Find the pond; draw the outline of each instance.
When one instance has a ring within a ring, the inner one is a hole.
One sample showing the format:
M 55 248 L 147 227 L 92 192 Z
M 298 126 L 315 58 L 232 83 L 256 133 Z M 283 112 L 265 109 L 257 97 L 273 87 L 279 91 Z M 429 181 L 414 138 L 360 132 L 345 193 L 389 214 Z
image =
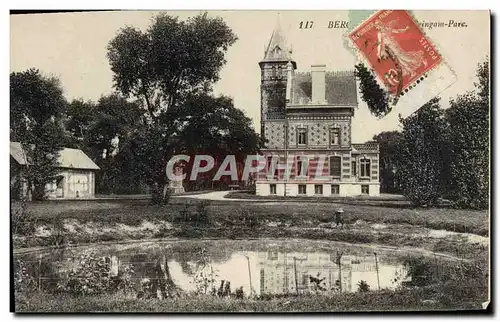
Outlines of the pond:
M 138 288 L 142 283 L 160 278 L 156 267 L 161 264 L 175 285 L 184 292 L 211 293 L 228 286 L 232 291 L 240 287 L 245 295 L 278 294 L 293 294 L 347 292 L 355 292 L 361 290 L 394 289 L 409 279 L 403 256 L 397 252 L 323 241 L 283 240 L 202 240 L 196 241 L 140 242 L 132 244 L 84 247 L 17 256 L 24 260 L 29 268 L 28 272 L 47 285 L 56 283 L 62 274 L 70 271 L 82 263 L 82 255 L 91 252 L 99 259 L 104 257 L 109 265 L 109 275 L 117 275 L 127 267 L 132 268 L 130 279 Z

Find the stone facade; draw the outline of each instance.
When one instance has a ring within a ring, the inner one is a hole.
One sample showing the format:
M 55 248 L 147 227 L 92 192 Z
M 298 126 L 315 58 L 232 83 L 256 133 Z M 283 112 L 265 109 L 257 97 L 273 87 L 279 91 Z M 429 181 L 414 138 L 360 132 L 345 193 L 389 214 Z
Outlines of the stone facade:
M 380 191 L 379 174 L 379 148 L 377 143 L 356 144 L 352 142 L 352 118 L 358 104 L 357 99 L 356 79 L 353 71 L 326 71 L 326 65 L 312 65 L 310 72 L 300 73 L 296 72 L 297 66 L 293 59 L 280 29 L 278 25 L 272 35 L 263 60 L 259 64 L 261 71 L 261 133 L 267 141 L 263 154 L 268 161 L 264 170 L 259 173 L 256 183 L 256 191 L 258 195 L 315 196 L 348 196 L 363 195 L 378 196 Z M 278 159 L 281 165 L 289 163 L 290 175 L 286 176 L 284 169 L 273 171 L 271 164 L 273 157 Z M 308 172 L 299 176 L 298 166 L 304 163 L 304 156 L 308 157 Z M 321 174 L 321 180 L 314 174 Z

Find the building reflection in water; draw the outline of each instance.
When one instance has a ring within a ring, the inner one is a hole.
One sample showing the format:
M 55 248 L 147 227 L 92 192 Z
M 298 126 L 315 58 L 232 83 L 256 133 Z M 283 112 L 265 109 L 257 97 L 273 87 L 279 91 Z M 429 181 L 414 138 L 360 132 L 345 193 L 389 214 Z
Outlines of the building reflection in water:
M 380 284 L 381 289 L 385 288 L 394 289 L 401 283 L 394 279 L 406 275 L 403 265 L 375 262 L 375 255 L 367 256 L 356 256 L 337 253 L 296 253 L 262 252 L 257 255 L 259 259 L 258 267 L 260 272 L 259 289 L 261 294 L 270 294 L 322 292 L 328 293 L 335 292 L 352 292 L 358 290 L 358 283 L 365 281 L 369 286 L 371 290 L 377 290 Z
M 406 279 L 406 270 L 402 263 L 394 261 L 388 261 L 388 257 L 380 255 L 377 262 L 373 253 L 361 256 L 335 252 L 330 253 L 322 252 L 307 253 L 303 252 L 283 252 L 273 251 L 263 252 L 219 250 L 210 254 L 210 264 L 204 269 L 215 273 L 215 280 L 212 286 L 219 287 L 221 280 L 230 281 L 232 291 L 241 286 L 247 295 L 256 294 L 305 294 L 310 292 L 329 293 L 358 291 L 358 285 L 362 280 L 368 284 L 370 290 L 385 289 L 394 289 Z M 107 254 L 111 264 L 112 273 L 116 276 L 118 267 L 125 264 L 133 266 L 133 278 L 138 284 L 142 278 L 155 278 L 152 270 L 155 265 L 156 254 L 134 252 L 130 254 Z M 194 291 L 196 287 L 195 275 L 199 272 L 199 264 L 193 256 L 185 257 L 177 256 L 168 260 L 169 271 L 175 284 L 185 291 Z M 72 261 L 63 261 L 67 267 L 61 270 L 70 270 L 78 261 L 78 256 Z

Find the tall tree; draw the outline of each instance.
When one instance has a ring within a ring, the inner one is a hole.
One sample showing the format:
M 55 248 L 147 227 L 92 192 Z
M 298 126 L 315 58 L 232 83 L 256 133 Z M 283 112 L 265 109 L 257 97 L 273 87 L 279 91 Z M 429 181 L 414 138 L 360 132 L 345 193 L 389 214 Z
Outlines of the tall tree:
M 141 159 L 146 163 L 141 167 L 146 171 L 157 189 L 162 189 L 167 182 L 165 171 L 165 165 L 175 151 L 181 149 L 177 144 L 174 114 L 171 110 L 182 106 L 190 95 L 198 93 L 210 93 L 213 83 L 219 79 L 219 73 L 225 62 L 225 53 L 237 38 L 221 18 L 211 18 L 205 13 L 182 21 L 167 14 L 160 14 L 153 18 L 151 26 L 144 32 L 132 27 L 126 27 L 120 30 L 116 37 L 112 39 L 108 47 L 108 56 L 113 74 L 114 87 L 125 95 L 141 99 L 145 117 L 148 121 L 141 131 L 136 133 L 131 144 L 137 146 L 140 142 L 144 142 L 140 152 L 148 153 Z M 154 195 L 159 195 L 157 190 Z
M 131 132 L 142 120 L 141 116 L 140 105 L 135 102 L 130 102 L 124 97 L 116 93 L 101 97 L 98 101 L 95 108 L 95 114 L 87 129 L 86 145 L 89 151 L 88 152 L 95 160 L 108 159 L 119 151 L 120 147 L 126 140 Z
M 448 130 L 448 125 L 444 117 L 444 113 L 439 104 L 439 98 L 435 97 L 423 106 L 414 114 L 405 119 L 400 120 L 403 126 L 399 157 L 397 160 L 397 181 L 402 193 L 416 205 L 422 206 L 435 204 L 442 195 L 446 184 L 446 175 L 445 166 L 449 151 L 447 150 Z
M 450 101 L 450 106 L 446 114 L 450 127 L 450 145 L 451 149 L 450 174 L 449 197 L 456 201 L 456 206 L 470 208 L 487 208 L 489 199 L 489 137 L 490 133 L 489 114 L 490 110 L 489 99 L 489 63 L 486 61 L 478 65 L 477 74 L 478 80 L 475 84 L 476 92 L 470 91 Z
M 120 30 L 118 34 L 110 43 L 108 47 L 108 56 L 113 74 L 114 86 L 124 94 L 134 96 L 142 99 L 149 115 L 152 120 L 156 120 L 161 111 L 182 102 L 187 94 L 197 91 L 207 91 L 219 78 L 219 73 L 226 61 L 224 55 L 228 49 L 237 39 L 231 30 L 221 18 L 209 18 L 206 13 L 182 21 L 167 14 L 160 14 L 154 17 L 152 24 L 145 33 L 133 27 L 126 27 Z
M 28 164 L 25 173 L 25 178 L 33 199 L 38 200 L 45 198 L 45 185 L 57 179 L 58 175 L 57 163 L 58 155 L 64 141 L 64 133 L 62 121 L 62 116 L 67 104 L 63 96 L 63 91 L 57 78 L 43 76 L 38 69 L 30 69 L 23 72 L 14 72 L 10 74 L 10 135 L 11 141 L 19 141 L 23 148 Z
M 100 97 L 97 103 L 90 101 L 75 100 L 69 103 L 65 125 L 68 135 L 71 139 L 69 146 L 81 149 L 87 153 L 99 166 L 102 170 L 97 173 L 96 188 L 100 193 L 113 193 L 134 192 L 141 184 L 141 179 L 128 172 L 129 168 L 124 160 L 130 160 L 134 158 L 133 150 L 128 154 L 117 157 L 131 135 L 142 122 L 142 113 L 140 103 L 130 102 L 124 97 L 117 93 Z
M 395 131 L 386 131 L 378 134 L 373 137 L 373 140 L 379 143 L 380 151 L 380 159 L 379 170 L 381 181 L 381 192 L 390 193 L 396 193 L 400 192 L 396 184 L 395 180 L 397 169 L 397 164 L 399 155 L 400 143 L 402 136 L 401 132 Z
M 380 87 L 373 72 L 367 68 L 364 64 L 360 63 L 355 66 L 355 74 L 360 84 L 360 91 L 362 100 L 366 102 L 369 109 L 371 113 L 377 117 L 382 117 L 386 115 L 390 112 L 392 108 L 389 102 L 389 93 L 384 89 Z
M 190 96 L 181 107 L 173 109 L 173 118 L 176 123 L 173 127 L 179 130 L 175 135 L 177 141 L 183 152 L 194 157 L 195 154 L 210 154 L 215 160 L 219 165 L 227 155 L 235 155 L 236 162 L 244 162 L 245 155 L 257 153 L 263 145 L 263 139 L 253 130 L 252 121 L 242 111 L 234 107 L 233 100 L 225 96 L 214 97 L 203 93 Z M 207 173 L 207 177 L 214 176 L 216 169 L 212 172 Z M 191 163 L 186 170 L 189 176 Z
M 67 133 L 68 142 L 65 146 L 86 150 L 85 140 L 88 136 L 89 127 L 91 123 L 97 115 L 96 106 L 94 102 L 90 101 L 85 101 L 81 99 L 75 99 L 69 103 L 67 109 L 65 117 L 65 129 Z

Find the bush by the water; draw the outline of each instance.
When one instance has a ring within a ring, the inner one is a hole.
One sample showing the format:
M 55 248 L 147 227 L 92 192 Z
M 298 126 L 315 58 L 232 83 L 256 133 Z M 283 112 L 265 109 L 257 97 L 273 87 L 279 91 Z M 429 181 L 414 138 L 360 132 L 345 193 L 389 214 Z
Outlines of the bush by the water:
M 58 291 L 63 292 L 67 292 L 76 295 L 88 295 L 106 293 L 111 293 L 120 290 L 126 292 L 133 290 L 133 283 L 131 277 L 133 270 L 132 266 L 126 265 L 120 267 L 121 269 L 116 268 L 116 274 L 111 274 L 111 261 L 103 257 L 97 256 L 95 252 L 90 251 L 82 254 L 78 259 L 76 266 L 67 273 L 60 277 L 57 287 Z

